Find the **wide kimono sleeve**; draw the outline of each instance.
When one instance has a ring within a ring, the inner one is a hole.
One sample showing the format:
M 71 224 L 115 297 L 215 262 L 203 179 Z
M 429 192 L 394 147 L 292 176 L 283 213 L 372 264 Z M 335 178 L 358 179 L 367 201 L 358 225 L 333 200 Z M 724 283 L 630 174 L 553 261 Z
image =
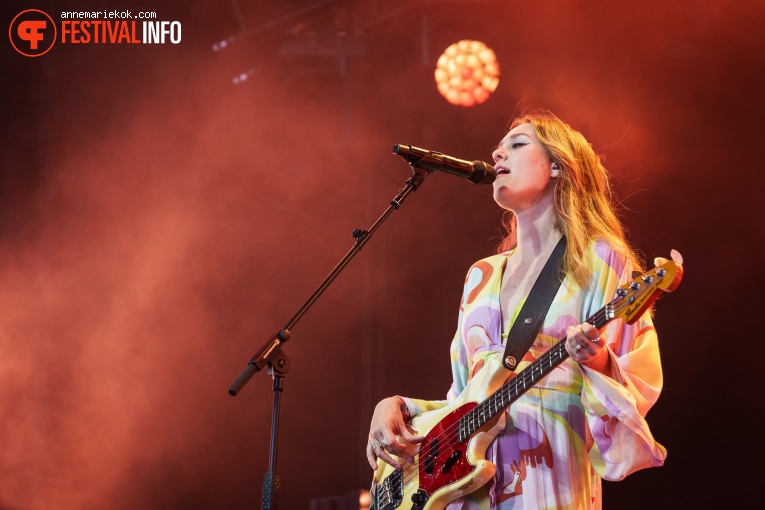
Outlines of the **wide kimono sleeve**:
M 612 320 L 603 330 L 611 359 L 613 378 L 582 365 L 583 386 L 582 397 L 589 427 L 588 447 L 590 460 L 597 473 L 606 480 L 619 480 L 640 469 L 662 465 L 666 457 L 666 449 L 654 440 L 645 418 L 646 413 L 658 399 L 663 381 L 656 333 L 650 313 L 647 312 L 632 324 L 627 324 L 621 319 Z M 592 296 L 589 313 L 591 315 L 614 298 L 617 288 L 632 280 L 630 263 L 603 243 L 595 243 L 595 249 Z

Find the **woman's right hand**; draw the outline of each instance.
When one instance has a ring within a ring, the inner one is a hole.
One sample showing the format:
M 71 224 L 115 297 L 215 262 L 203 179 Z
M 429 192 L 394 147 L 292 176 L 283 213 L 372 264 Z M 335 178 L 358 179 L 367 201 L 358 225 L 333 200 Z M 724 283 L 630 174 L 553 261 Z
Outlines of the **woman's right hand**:
M 370 427 L 369 438 L 366 450 L 368 460 L 371 467 L 376 470 L 378 466 L 377 458 L 398 469 L 402 467 L 399 457 L 411 463 L 415 460 L 405 451 L 412 444 L 418 444 L 425 440 L 424 436 L 417 436 L 415 431 L 405 424 L 402 408 L 403 402 L 399 397 L 389 397 L 379 402 L 375 408 Z

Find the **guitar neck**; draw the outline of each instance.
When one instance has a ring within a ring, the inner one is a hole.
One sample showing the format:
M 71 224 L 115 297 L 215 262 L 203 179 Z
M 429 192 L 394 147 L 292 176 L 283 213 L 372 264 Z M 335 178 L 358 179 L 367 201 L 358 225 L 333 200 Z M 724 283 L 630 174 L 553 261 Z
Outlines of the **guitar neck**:
M 513 378 L 508 381 L 498 390 L 483 401 L 459 420 L 458 440 L 463 441 L 472 436 L 475 432 L 502 412 L 552 370 L 570 356 L 565 348 L 565 337 L 547 351 Z M 599 329 L 613 318 L 613 310 L 610 304 L 604 307 L 585 321 Z

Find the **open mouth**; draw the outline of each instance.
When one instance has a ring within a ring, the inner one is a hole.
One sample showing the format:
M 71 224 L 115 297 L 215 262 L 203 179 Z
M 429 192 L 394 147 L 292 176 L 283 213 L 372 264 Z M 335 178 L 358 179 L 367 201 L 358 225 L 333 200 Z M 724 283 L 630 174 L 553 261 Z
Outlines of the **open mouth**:
M 496 167 L 496 175 L 510 174 L 510 173 L 509 169 L 502 167 Z

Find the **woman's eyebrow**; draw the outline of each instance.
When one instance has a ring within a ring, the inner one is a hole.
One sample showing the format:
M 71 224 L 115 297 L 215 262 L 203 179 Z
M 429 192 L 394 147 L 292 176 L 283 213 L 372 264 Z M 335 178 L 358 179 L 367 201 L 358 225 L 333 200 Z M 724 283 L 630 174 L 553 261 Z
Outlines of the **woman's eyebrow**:
M 506 145 L 508 145 L 517 138 L 521 136 L 530 136 L 525 133 L 520 132 L 509 136 L 504 140 L 503 140 L 501 144 L 503 143 Z

